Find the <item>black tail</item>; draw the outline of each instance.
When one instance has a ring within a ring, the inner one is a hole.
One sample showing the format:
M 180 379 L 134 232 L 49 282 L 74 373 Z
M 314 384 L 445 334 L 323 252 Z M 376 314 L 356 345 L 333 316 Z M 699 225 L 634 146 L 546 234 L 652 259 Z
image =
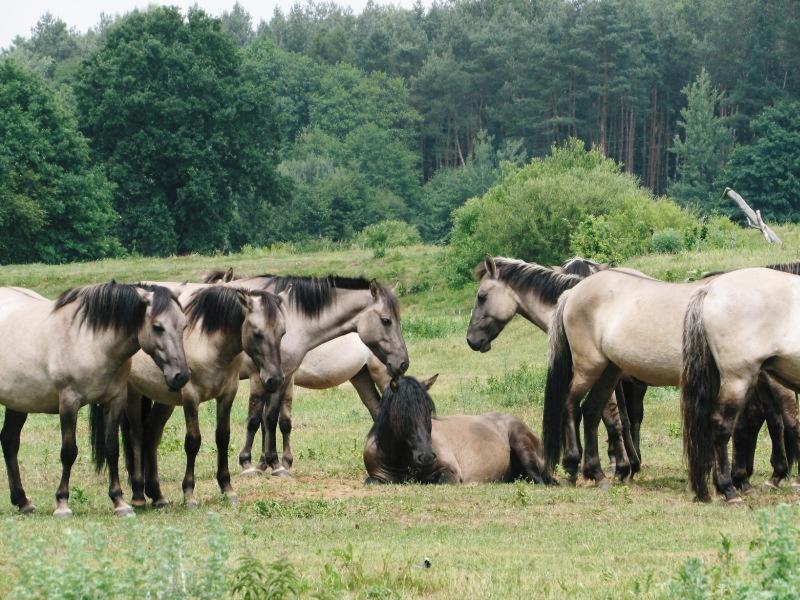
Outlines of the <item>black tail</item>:
M 90 415 L 89 428 L 91 443 L 92 458 L 94 463 L 96 472 L 100 473 L 107 463 L 106 443 L 105 410 L 102 405 L 94 404 L 90 404 Z
M 720 375 L 709 345 L 703 320 L 703 303 L 708 292 L 705 288 L 697 291 L 693 296 L 688 306 L 684 321 L 683 342 L 683 367 L 681 377 L 681 402 L 683 426 L 684 452 L 687 460 L 690 485 L 699 500 L 706 501 L 710 499 L 708 488 L 708 478 L 711 471 L 713 458 L 712 445 L 712 412 L 718 396 L 720 384 Z
M 549 335 L 549 361 L 544 400 L 543 421 L 542 429 L 545 463 L 544 473 L 550 477 L 561 456 L 563 429 L 564 407 L 568 397 L 573 374 L 572 354 L 563 324 L 563 311 L 568 293 L 564 293 L 560 298 L 550 326 Z

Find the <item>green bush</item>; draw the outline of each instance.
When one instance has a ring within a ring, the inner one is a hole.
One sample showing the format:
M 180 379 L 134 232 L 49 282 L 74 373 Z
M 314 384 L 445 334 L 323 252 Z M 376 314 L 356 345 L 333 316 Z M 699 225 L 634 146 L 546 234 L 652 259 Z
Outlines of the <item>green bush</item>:
M 473 268 L 487 253 L 507 255 L 544 264 L 558 263 L 574 253 L 598 259 L 617 261 L 649 251 L 653 232 L 669 228 L 684 231 L 696 225 L 698 221 L 692 214 L 666 199 L 656 199 L 631 176 L 620 172 L 619 166 L 596 150 L 586 151 L 581 141 L 573 139 L 562 146 L 554 146 L 550 156 L 534 160 L 522 168 L 507 166 L 504 176 L 482 197 L 472 199 L 454 212 L 454 225 L 451 244 L 445 256 L 445 271 L 451 284 L 459 285 L 469 280 Z
M 385 220 L 365 227 L 358 236 L 356 241 L 360 246 L 372 249 L 376 258 L 384 257 L 387 248 L 413 245 L 421 243 L 421 238 L 416 226 L 398 220 Z
M 651 241 L 651 247 L 654 252 L 668 254 L 676 254 L 684 249 L 684 237 L 681 232 L 675 229 L 670 228 L 668 229 L 660 230 L 653 233 Z

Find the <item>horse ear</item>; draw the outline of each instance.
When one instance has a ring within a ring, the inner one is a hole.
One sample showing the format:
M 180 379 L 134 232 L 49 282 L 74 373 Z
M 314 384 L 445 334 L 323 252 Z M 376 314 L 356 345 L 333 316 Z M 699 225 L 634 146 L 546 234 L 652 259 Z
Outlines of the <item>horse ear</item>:
M 237 298 L 240 303 L 246 310 L 250 310 L 252 305 L 252 299 L 246 290 L 240 289 L 236 289 Z
M 437 380 L 439 375 L 439 373 L 437 373 L 420 383 L 428 390 L 432 387 Z
M 231 266 L 225 273 L 223 277 L 223 282 L 229 282 L 234 279 L 233 278 L 233 269 Z
M 151 304 L 153 297 L 153 292 L 137 286 L 134 288 L 141 299 L 145 304 Z
M 370 282 L 370 291 L 372 295 L 373 299 L 377 300 L 382 290 L 380 284 L 373 278 Z
M 486 270 L 488 274 L 492 279 L 496 278 L 497 272 L 496 264 L 494 258 L 488 254 L 487 254 L 485 258 L 485 262 Z
M 288 305 L 289 298 L 292 288 L 292 284 L 290 283 L 276 296 L 281 303 L 286 302 Z

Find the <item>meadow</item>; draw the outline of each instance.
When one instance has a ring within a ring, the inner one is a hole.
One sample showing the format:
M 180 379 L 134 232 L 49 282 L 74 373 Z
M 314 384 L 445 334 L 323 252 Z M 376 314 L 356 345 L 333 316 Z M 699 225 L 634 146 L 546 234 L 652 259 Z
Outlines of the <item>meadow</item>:
M 180 483 L 184 469 L 183 421 L 179 412 L 170 420 L 160 449 L 162 486 L 173 505 L 163 510 L 142 510 L 132 519 L 113 518 L 104 475 L 95 474 L 90 461 L 86 415 L 82 414 L 79 432 L 80 453 L 72 476 L 72 520 L 60 521 L 51 516 L 60 467 L 58 421 L 54 416 L 33 415 L 24 428 L 20 455 L 23 483 L 39 511 L 31 517 L 18 516 L 9 502 L 6 477 L 0 478 L 0 528 L 6 551 L 0 554 L 0 597 L 130 597 L 147 588 L 151 597 L 217 597 L 226 590 L 240 598 L 260 580 L 275 596 L 483 598 L 575 597 L 658 597 L 687 557 L 715 558 L 724 539 L 735 556 L 742 556 L 756 535 L 758 511 L 798 500 L 786 484 L 780 492 L 760 492 L 736 507 L 696 504 L 688 491 L 681 451 L 681 429 L 677 389 L 651 389 L 647 394 L 642 432 L 643 470 L 632 483 L 601 491 L 586 484 L 548 488 L 521 483 L 460 486 L 363 486 L 362 446 L 371 421 L 353 389 L 347 385 L 324 391 L 297 390 L 294 403 L 294 478 L 233 478 L 241 503 L 231 507 L 220 495 L 215 481 L 214 406 L 210 402 L 201 409 L 203 443 L 197 464 L 199 510 L 190 511 L 181 504 Z M 398 284 L 413 376 L 441 375 L 432 392 L 439 414 L 505 411 L 520 417 L 539 433 L 546 366 L 546 336 L 517 317 L 486 354 L 471 352 L 464 339 L 475 286 L 449 290 L 440 273 L 442 247 L 424 246 L 394 249 L 375 259 L 369 250 L 323 246 L 316 248 L 279 247 L 227 256 L 113 260 L 57 266 L 0 266 L 0 284 L 30 287 L 52 297 L 69 286 L 109 280 L 198 280 L 208 269 L 233 267 L 238 273 L 361 274 Z M 640 256 L 625 265 L 677 282 L 709 270 L 796 260 L 800 228 L 778 227 L 784 246 L 769 247 L 752 231 L 737 250 Z M 243 437 L 248 389 L 243 381 L 234 407 L 231 460 L 233 466 Z M 758 485 L 769 475 L 769 440 L 764 430 L 760 439 L 753 482 Z

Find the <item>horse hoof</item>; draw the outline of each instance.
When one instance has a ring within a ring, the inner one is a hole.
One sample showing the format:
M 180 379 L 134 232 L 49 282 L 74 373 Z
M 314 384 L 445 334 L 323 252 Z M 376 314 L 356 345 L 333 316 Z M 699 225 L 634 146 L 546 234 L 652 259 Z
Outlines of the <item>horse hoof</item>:
M 768 480 L 763 483 L 762 486 L 766 491 L 777 491 L 781 488 L 773 482 Z
M 143 499 L 132 499 L 131 502 L 131 506 L 135 509 L 142 509 L 146 508 L 147 504 L 147 503 L 146 499 L 142 498 Z
M 239 504 L 239 502 L 237 494 L 233 492 L 225 493 L 225 498 L 226 496 L 227 500 L 230 505 L 235 506 Z
M 72 516 L 72 510 L 67 507 L 62 507 L 56 509 L 53 514 L 54 517 L 59 518 L 68 518 Z
M 749 485 L 741 487 L 741 493 L 748 496 L 754 496 L 757 494 L 756 489 Z
M 159 498 L 161 499 L 153 500 L 152 505 L 154 509 L 161 509 L 165 508 L 169 505 L 169 501 L 164 498 Z
M 730 498 L 726 498 L 725 502 L 729 505 L 735 505 L 740 504 L 744 502 L 742 498 L 737 495 Z
M 240 473 L 240 477 L 254 477 L 263 475 L 263 471 L 251 466 Z
M 199 505 L 198 501 L 194 499 L 190 499 L 185 502 L 186 508 L 191 511 L 192 511 L 196 510 L 199 506 Z
M 790 488 L 795 491 L 798 492 L 800 492 L 800 481 L 794 481 L 790 484 Z
M 605 479 L 602 479 L 596 483 L 597 488 L 604 491 L 608 490 L 613 487 L 613 484 L 611 480 L 607 478 L 603 478 Z
M 115 516 L 122 517 L 130 517 L 135 516 L 134 510 L 132 506 L 125 504 L 127 505 L 120 506 L 115 508 L 114 511 Z
M 281 466 L 271 472 L 273 477 L 288 478 L 290 479 L 292 477 L 290 473 L 286 468 Z

